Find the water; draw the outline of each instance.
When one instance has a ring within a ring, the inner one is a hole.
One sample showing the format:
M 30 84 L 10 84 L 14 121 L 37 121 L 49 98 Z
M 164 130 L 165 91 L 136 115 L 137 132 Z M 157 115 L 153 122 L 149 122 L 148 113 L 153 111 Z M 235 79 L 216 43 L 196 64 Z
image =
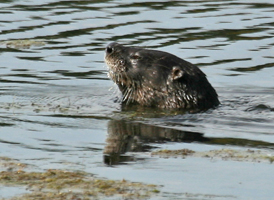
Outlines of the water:
M 273 195 L 273 164 L 214 160 L 204 158 L 166 159 L 150 156 L 149 152 L 157 148 L 178 149 L 187 148 L 200 151 L 225 148 L 233 148 L 244 150 L 250 148 L 268 150 L 273 156 L 274 142 L 274 70 L 273 30 L 274 5 L 272 1 L 185 1 L 62 1 L 53 0 L 28 1 L 0 1 L 0 130 L 1 156 L 7 156 L 36 166 L 40 169 L 56 168 L 87 171 L 106 178 L 131 180 L 163 185 L 159 198 L 196 199 L 208 199 L 208 195 L 216 199 L 270 199 Z M 143 46 L 170 52 L 199 66 L 206 74 L 211 84 L 216 88 L 222 104 L 219 108 L 204 113 L 179 115 L 153 114 L 153 110 L 143 113 L 131 111 L 121 112 L 119 104 L 113 101 L 119 93 L 117 89 L 107 76 L 107 68 L 103 61 L 105 45 L 113 41 L 128 45 Z M 34 41 L 39 43 L 20 45 L 11 42 L 15 40 Z

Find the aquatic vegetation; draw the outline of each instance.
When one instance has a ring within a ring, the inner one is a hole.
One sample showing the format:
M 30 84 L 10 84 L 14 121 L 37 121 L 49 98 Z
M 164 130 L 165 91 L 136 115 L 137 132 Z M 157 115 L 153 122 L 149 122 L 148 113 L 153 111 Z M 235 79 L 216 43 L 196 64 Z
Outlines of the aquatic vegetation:
M 216 159 L 219 158 L 223 160 L 247 161 L 256 162 L 265 162 L 270 161 L 268 162 L 273 163 L 274 159 L 274 153 L 269 151 L 263 150 L 255 150 L 249 149 L 245 150 L 227 149 L 211 150 L 209 151 L 199 152 L 188 149 L 172 150 L 168 150 L 164 149 L 162 150 L 158 150 L 151 153 L 152 156 L 159 156 L 167 158 L 170 157 L 182 157 L 184 158 L 188 156 L 197 157 L 204 157 L 212 159 Z
M 168 156 L 166 157 L 171 156 L 183 156 L 183 157 L 194 154 L 195 152 L 195 151 L 188 149 L 171 150 L 164 149 L 162 150 L 160 150 L 152 152 L 152 156 L 153 155 Z
M 22 40 L 12 40 L 4 41 L 0 42 L 0 45 L 6 45 L 6 47 L 11 48 L 22 49 L 26 49 L 31 47 L 32 46 L 44 46 L 46 43 L 44 41 L 40 40 L 34 40 L 24 39 Z
M 27 164 L 21 163 L 16 160 L 12 159 L 8 157 L 0 157 L 0 170 L 6 170 L 10 171 L 21 170 L 27 167 Z
M 92 199 L 112 197 L 131 199 L 145 199 L 160 192 L 159 191 L 156 185 L 151 185 L 140 183 L 136 183 L 124 180 L 111 180 L 95 178 L 94 175 L 83 172 L 75 172 L 50 169 L 44 172 L 28 172 L 20 170 L 16 171 L 4 171 L 0 172 L 0 184 L 5 185 L 12 186 L 16 185 L 21 186 L 25 186 L 32 193 L 27 193 L 20 196 L 11 198 L 12 200 L 21 199 L 69 199 Z

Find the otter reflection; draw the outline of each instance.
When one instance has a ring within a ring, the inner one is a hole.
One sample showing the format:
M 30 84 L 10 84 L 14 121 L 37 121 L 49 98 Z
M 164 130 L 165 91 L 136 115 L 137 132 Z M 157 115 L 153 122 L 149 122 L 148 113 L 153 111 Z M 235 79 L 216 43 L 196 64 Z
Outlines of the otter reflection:
M 113 120 L 108 123 L 108 137 L 106 141 L 107 143 L 104 150 L 104 162 L 109 165 L 119 164 L 128 161 L 133 161 L 135 157 L 122 155 L 128 152 L 146 152 L 154 148 L 151 144 L 153 143 L 176 142 L 190 142 L 197 141 L 204 142 L 209 139 L 203 137 L 202 133 L 189 132 L 168 128 L 159 127 L 154 125 L 150 125 L 136 122 L 132 122 L 123 120 Z
M 243 147 L 263 148 L 270 149 L 274 150 L 274 144 L 267 142 L 255 140 L 251 140 L 240 138 L 232 138 L 204 137 L 203 133 L 185 131 L 168 128 L 160 127 L 155 125 L 151 125 L 145 124 L 138 122 L 134 122 L 123 120 L 111 120 L 108 124 L 108 137 L 106 141 L 106 145 L 104 151 L 104 160 L 105 164 L 110 165 L 121 164 L 130 161 L 136 160 L 135 156 L 130 155 L 130 156 L 124 154 L 127 152 L 147 152 L 154 148 L 153 144 L 157 143 L 172 142 L 183 142 L 188 143 L 193 142 L 197 142 L 206 144 L 227 146 L 227 145 Z

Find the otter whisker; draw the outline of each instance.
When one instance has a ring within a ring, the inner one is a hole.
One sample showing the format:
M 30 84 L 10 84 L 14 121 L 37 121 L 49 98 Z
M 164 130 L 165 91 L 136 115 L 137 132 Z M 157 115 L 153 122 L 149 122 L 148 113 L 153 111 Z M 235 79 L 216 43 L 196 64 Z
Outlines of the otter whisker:
M 128 88 L 124 94 L 123 97 L 123 101 L 127 101 L 130 95 L 132 89 L 130 88 Z

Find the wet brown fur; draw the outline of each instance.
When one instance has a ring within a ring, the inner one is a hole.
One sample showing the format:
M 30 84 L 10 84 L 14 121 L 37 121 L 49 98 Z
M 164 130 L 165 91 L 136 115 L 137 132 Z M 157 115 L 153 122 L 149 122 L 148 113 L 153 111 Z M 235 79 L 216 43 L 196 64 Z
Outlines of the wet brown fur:
M 109 76 L 118 86 L 123 96 L 122 100 L 123 104 L 139 104 L 143 106 L 163 108 L 164 109 L 181 109 L 204 110 L 215 107 L 219 104 L 218 96 L 215 90 L 208 81 L 204 73 L 196 66 L 176 56 L 166 52 L 133 47 L 127 47 L 117 43 L 110 43 L 106 49 L 105 60 L 109 68 Z

